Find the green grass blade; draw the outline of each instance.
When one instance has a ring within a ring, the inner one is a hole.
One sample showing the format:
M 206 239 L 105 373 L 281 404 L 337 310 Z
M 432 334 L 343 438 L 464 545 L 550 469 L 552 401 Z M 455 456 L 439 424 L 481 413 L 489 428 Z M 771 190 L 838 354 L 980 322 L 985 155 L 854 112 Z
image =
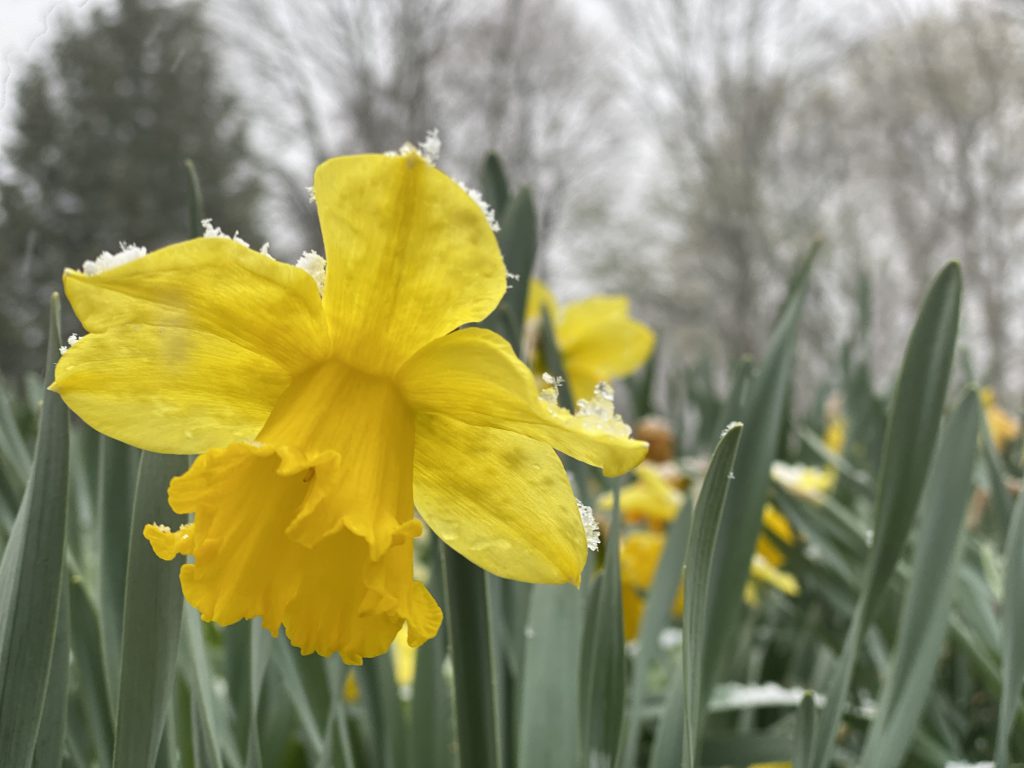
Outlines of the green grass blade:
M 711 595 L 709 591 L 710 574 L 717 549 L 726 543 L 718 537 L 728 490 L 743 428 L 741 424 L 734 422 L 725 431 L 712 457 L 695 506 L 692 526 L 686 550 L 682 661 L 684 710 L 682 734 L 683 743 L 682 768 L 693 768 L 697 760 L 701 727 L 703 723 L 705 701 L 703 694 L 705 687 L 704 679 L 706 665 L 705 644 L 707 638 L 704 633 Z
M 526 630 L 523 683 L 521 691 L 517 766 L 554 765 L 573 766 L 579 764 L 579 752 L 577 715 L 579 708 L 579 657 L 583 628 L 583 600 L 579 590 L 570 585 L 536 585 L 531 592 Z
M 103 661 L 108 691 L 117 691 L 119 687 L 120 657 L 126 574 L 135 480 L 137 476 L 139 450 L 104 436 L 99 436 L 99 484 L 97 497 L 99 552 L 99 594 L 100 628 L 103 651 Z
M 223 763 L 219 746 L 218 729 L 215 708 L 215 697 L 212 684 L 213 675 L 206 647 L 202 637 L 201 619 L 196 611 L 188 611 L 183 618 L 183 625 L 185 666 L 191 700 L 196 712 L 194 731 L 199 731 L 193 735 L 198 764 L 212 768 L 222 768 Z
M 70 650 L 70 628 L 69 585 L 65 582 L 61 590 L 60 611 L 45 702 L 33 760 L 33 768 L 49 768 L 61 765 L 64 746 L 67 717 L 67 699 L 69 676 Z
M 1020 705 L 1021 688 L 1024 683 L 1024 601 L 1020 598 L 1018 590 L 1024 582 L 1024 493 L 1020 493 L 1013 509 L 1009 532 L 1005 546 L 1006 571 L 1005 575 L 1002 644 L 1002 681 L 997 730 L 995 756 L 996 768 L 1006 768 L 1009 764 L 1009 744 L 1013 723 Z
M 152 522 L 176 528 L 183 520 L 170 509 L 167 500 L 167 488 L 171 478 L 188 470 L 187 457 L 144 453 L 140 461 L 132 519 L 126 580 L 124 623 L 120 666 L 121 670 L 115 733 L 114 768 L 147 768 L 155 763 L 172 694 L 182 617 L 183 600 L 178 577 L 179 563 L 161 561 L 153 553 L 142 532 L 145 524 Z
M 624 716 L 623 732 L 617 765 L 632 766 L 636 764 L 636 754 L 639 743 L 641 706 L 645 696 L 648 678 L 648 669 L 657 649 L 660 633 L 668 623 L 673 602 L 681 583 L 681 577 L 691 517 L 690 506 L 688 502 L 667 530 L 665 544 L 652 587 L 648 594 L 638 634 L 639 649 L 633 661 L 628 702 Z
M 817 716 L 817 712 L 812 691 L 806 691 L 803 697 L 798 710 L 796 732 L 796 750 L 793 760 L 793 768 L 812 768 L 813 750 L 813 741 Z
M 864 585 L 828 690 L 827 703 L 815 733 L 813 766 L 828 766 L 834 749 L 834 737 L 838 729 L 858 650 L 877 602 L 894 571 L 897 561 L 906 541 L 933 453 L 951 368 L 959 318 L 961 279 L 959 264 L 951 263 L 942 270 L 930 288 L 911 334 L 905 353 L 892 404 L 886 434 L 875 509 L 874 543 L 869 553 Z
M 611 525 L 604 546 L 604 568 L 591 584 L 585 612 L 583 640 L 580 655 L 580 694 L 579 705 L 580 743 L 585 765 L 610 766 L 617 752 L 622 723 L 625 695 L 625 663 L 619 547 L 621 524 L 618 481 L 613 481 L 613 504 Z
M 735 627 L 740 617 L 742 588 L 747 578 L 749 563 L 761 525 L 761 512 L 769 480 L 770 464 L 776 456 L 783 427 L 794 359 L 797 331 L 814 256 L 812 251 L 796 274 L 791 292 L 781 312 L 764 359 L 753 381 L 748 384 L 741 421 L 745 424 L 746 436 L 736 455 L 735 473 L 739 481 L 727 499 L 723 513 L 721 531 L 728 532 L 729 546 L 717 546 L 709 584 L 709 611 L 705 635 L 708 652 L 708 674 L 704 675 L 704 698 L 722 670 L 723 660 L 731 655 Z
M 409 741 L 400 703 L 398 698 L 390 654 L 384 654 L 378 657 L 365 659 L 362 667 L 358 668 L 360 688 L 371 716 L 372 729 L 380 751 L 380 765 L 384 768 L 403 768 L 409 764 L 410 757 L 408 753 Z
M 502 724 L 504 720 L 497 695 L 498 658 L 495 653 L 495 644 L 490 624 L 485 576 L 484 572 L 443 543 L 442 554 L 447 629 L 454 676 L 454 695 L 459 762 L 465 768 L 477 767 L 500 768 L 504 762 Z
M 71 623 L 71 643 L 78 686 L 76 703 L 81 705 L 83 731 L 88 734 L 89 752 L 95 756 L 100 766 L 109 766 L 113 749 L 113 712 L 102 666 L 102 654 L 97 612 L 80 578 L 72 574 L 69 584 Z
M 946 632 L 963 546 L 963 525 L 972 488 L 972 477 L 980 417 L 980 408 L 975 395 L 969 392 L 962 400 L 943 431 L 920 504 L 921 531 L 916 544 L 912 576 L 904 598 L 895 648 L 891 657 L 877 714 L 868 732 L 860 762 L 878 768 L 893 768 L 902 764 L 928 700 Z
M 60 594 L 65 577 L 64 558 L 68 500 L 69 419 L 67 410 L 57 394 L 47 391 L 44 395 L 30 477 L 14 527 L 0 563 L 0 755 L 11 766 L 30 765 L 43 712 L 60 614 Z M 51 299 L 48 347 L 45 381 L 51 383 L 60 345 L 59 302 L 55 294 Z

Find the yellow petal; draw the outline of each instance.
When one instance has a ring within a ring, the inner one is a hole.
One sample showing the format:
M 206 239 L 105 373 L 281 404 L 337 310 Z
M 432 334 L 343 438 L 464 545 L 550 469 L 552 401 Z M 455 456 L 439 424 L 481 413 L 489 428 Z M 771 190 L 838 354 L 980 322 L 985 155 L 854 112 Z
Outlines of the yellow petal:
M 309 474 L 319 466 L 316 456 L 302 463 L 294 451 L 250 443 L 233 445 L 201 455 L 187 473 L 171 481 L 169 503 L 178 514 L 195 514 L 194 561 L 181 567 L 181 582 L 185 597 L 207 621 L 229 624 L 259 615 L 273 635 L 283 623 L 290 641 L 305 653 L 340 654 L 346 663 L 359 664 L 364 657 L 385 653 L 404 621 L 409 623 L 409 637 L 420 641 L 436 633 L 441 619 L 440 611 L 424 586 L 412 578 L 412 541 L 405 540 L 374 562 L 365 540 L 345 529 L 326 537 L 309 549 L 288 538 L 287 527 L 314 494 L 315 480 Z
M 542 316 L 542 312 L 546 309 L 553 323 L 557 316 L 557 304 L 550 290 L 541 280 L 531 277 L 529 283 L 525 308 L 524 319 L 530 321 L 538 319 Z
M 763 557 L 755 552 L 750 564 L 750 576 L 757 581 L 768 585 L 789 596 L 798 596 L 801 592 L 800 583 L 793 574 L 775 567 Z
M 578 583 L 587 553 L 586 539 L 578 508 L 563 467 L 552 448 L 515 433 L 470 425 L 442 416 L 422 414 L 417 417 L 414 488 L 416 507 L 428 526 L 451 547 L 483 569 L 505 578 L 537 583 Z
M 645 605 L 645 598 L 635 589 L 623 583 L 622 588 L 622 607 L 624 634 L 626 641 L 632 640 L 637 637 Z
M 598 383 L 626 376 L 636 371 L 649 359 L 654 347 L 655 335 L 649 326 L 631 317 L 628 297 L 611 295 L 593 297 L 567 305 L 557 325 L 556 334 L 571 393 L 576 399 L 589 397 Z
M 621 424 L 611 431 L 596 420 L 573 416 L 563 409 L 556 409 L 540 400 L 534 378 L 504 339 L 488 330 L 469 328 L 453 333 L 430 344 L 408 362 L 399 373 L 398 381 L 407 401 L 416 412 L 442 415 L 473 425 L 513 431 L 545 443 L 577 459 L 602 468 L 608 476 L 621 474 L 638 464 L 646 454 L 647 444 L 614 433 Z
M 194 524 L 188 523 L 179 527 L 178 531 L 172 531 L 167 525 L 153 524 L 147 524 L 143 531 L 144 536 L 149 542 L 156 555 L 160 558 L 167 561 L 173 560 L 177 555 L 188 555 L 193 553 L 195 541 L 193 535 Z
M 338 353 L 350 363 L 374 374 L 390 374 L 422 346 L 466 323 L 482 320 L 492 311 L 506 291 L 506 269 L 495 238 L 481 209 L 456 183 L 415 154 L 394 157 L 367 155 L 331 159 L 317 168 L 314 185 L 327 257 L 327 274 L 324 301 Z
M 683 493 L 667 482 L 660 473 L 647 462 L 643 462 L 634 469 L 636 480 L 622 488 L 620 492 L 620 507 L 627 520 L 636 521 L 642 520 L 653 523 L 664 524 L 675 519 L 683 500 Z M 609 491 L 598 497 L 598 506 L 604 510 L 610 510 L 614 499 Z
M 298 375 L 282 397 L 256 440 L 276 446 L 302 446 L 306 452 L 316 452 L 315 484 L 333 504 L 307 504 L 288 526 L 288 535 L 302 545 L 313 547 L 319 540 L 344 528 L 368 541 L 371 559 L 379 559 L 391 546 L 420 534 L 420 524 L 413 519 L 412 476 L 414 417 L 393 382 L 363 373 L 337 361 L 327 361 Z
M 639 530 L 626 532 L 620 544 L 621 576 L 623 583 L 641 590 L 645 590 L 651 587 L 664 548 L 665 536 L 662 532 Z
M 194 453 L 256 436 L 292 375 L 328 353 L 328 336 L 316 286 L 307 274 L 223 238 L 201 238 L 170 246 L 142 258 L 92 276 L 69 270 L 64 275 L 65 292 L 88 334 L 67 350 L 58 363 L 53 387 L 73 410 L 96 430 L 149 451 L 172 453 Z

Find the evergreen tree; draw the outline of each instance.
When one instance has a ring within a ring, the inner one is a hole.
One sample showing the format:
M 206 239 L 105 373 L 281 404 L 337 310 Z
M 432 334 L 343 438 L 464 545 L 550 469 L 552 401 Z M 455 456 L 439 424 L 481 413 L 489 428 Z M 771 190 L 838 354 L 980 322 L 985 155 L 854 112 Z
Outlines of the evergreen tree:
M 50 51 L 27 70 L 14 91 L 17 112 L 12 141 L 4 148 L 0 186 L 0 370 L 9 374 L 39 367 L 45 331 L 46 296 L 59 289 L 62 267 L 75 266 L 105 250 L 118 251 L 120 242 L 135 243 L 152 249 L 188 236 L 185 158 L 192 158 L 202 178 L 205 210 L 227 233 L 237 229 L 253 240 L 252 213 L 259 191 L 249 160 L 246 135 L 235 98 L 222 86 L 212 40 L 197 3 L 163 6 L 152 0 L 121 0 L 116 8 L 95 10 L 86 24 L 65 23 Z

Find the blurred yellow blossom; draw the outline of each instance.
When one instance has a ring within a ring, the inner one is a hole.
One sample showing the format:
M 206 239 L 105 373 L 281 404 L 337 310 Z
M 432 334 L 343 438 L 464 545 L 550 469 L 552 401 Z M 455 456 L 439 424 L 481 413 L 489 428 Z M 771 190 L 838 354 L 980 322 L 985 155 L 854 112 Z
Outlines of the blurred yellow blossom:
M 800 463 L 792 464 L 777 460 L 772 462 L 770 469 L 770 475 L 772 480 L 792 495 L 816 503 L 821 503 L 825 495 L 834 490 L 838 481 L 838 472 L 834 467 L 810 465 Z
M 97 430 L 148 451 L 202 455 L 169 486 L 169 503 L 176 513 L 196 517 L 177 532 L 151 524 L 144 532 L 159 557 L 193 556 L 179 571 L 184 596 L 206 619 L 225 624 L 259 616 L 272 635 L 283 625 L 291 642 L 307 653 L 340 654 L 347 664 L 386 652 L 404 624 L 412 647 L 436 635 L 442 612 L 424 585 L 414 578 L 412 542 L 423 531 L 413 506 L 435 533 L 470 560 L 502 577 L 534 582 L 577 583 L 587 555 L 588 534 L 556 449 L 617 475 L 641 462 L 647 446 L 595 418 L 580 419 L 540 399 L 534 377 L 503 338 L 479 327 L 458 328 L 485 319 L 506 291 L 506 270 L 484 204 L 434 167 L 431 159 L 409 145 L 399 154 L 334 158 L 318 167 L 313 181 L 327 259 L 307 252 L 296 265 L 281 263 L 208 225 L 208 235 L 147 253 L 141 247 L 103 256 L 63 275 L 66 294 L 88 333 L 68 348 L 57 366 L 54 385 L 69 407 Z
M 994 445 L 998 453 L 1002 454 L 1008 446 L 1019 438 L 1021 433 L 1021 424 L 1020 419 L 1007 411 L 998 404 L 993 390 L 989 387 L 984 387 L 979 391 L 979 396 L 984 409 L 985 420 Z
M 626 376 L 636 371 L 647 362 L 654 348 L 655 334 L 651 328 L 631 316 L 629 298 L 619 295 L 600 295 L 571 303 L 559 310 L 549 289 L 538 279 L 530 279 L 525 315 L 527 324 L 536 324 L 546 309 L 552 321 L 555 341 L 560 351 L 570 394 L 574 398 L 588 397 L 598 383 Z
M 656 528 L 660 528 L 675 518 L 685 496 L 678 486 L 679 480 L 674 483 L 665 478 L 673 470 L 661 464 L 645 461 L 634 469 L 635 480 L 622 488 L 620 492 L 620 506 L 623 516 L 627 523 L 644 522 Z M 606 512 L 612 509 L 613 499 L 611 492 L 605 492 L 598 497 L 598 510 Z

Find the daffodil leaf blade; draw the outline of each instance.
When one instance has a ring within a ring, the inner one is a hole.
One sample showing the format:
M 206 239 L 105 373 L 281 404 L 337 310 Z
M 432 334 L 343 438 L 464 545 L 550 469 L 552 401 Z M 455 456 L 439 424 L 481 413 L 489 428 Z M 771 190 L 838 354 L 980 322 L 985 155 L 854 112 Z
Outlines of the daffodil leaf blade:
M 826 707 L 818 721 L 814 742 L 814 765 L 828 765 L 835 748 L 834 737 L 839 727 L 859 648 L 877 603 L 892 575 L 907 538 L 933 455 L 948 384 L 959 320 L 961 277 L 959 265 L 952 261 L 937 276 L 926 295 L 908 342 L 890 408 L 875 504 L 875 527 L 863 583 L 856 608 L 828 687 Z
M 640 732 L 640 704 L 643 700 L 646 688 L 648 667 L 656 652 L 661 631 L 667 626 L 672 605 L 680 585 L 692 512 L 688 500 L 668 529 L 664 547 L 652 587 L 648 595 L 638 634 L 639 650 L 634 660 L 630 683 L 629 705 L 625 712 L 622 742 L 620 746 L 618 765 L 634 765 Z
M 442 557 L 447 630 L 454 681 L 454 699 L 459 760 L 462 767 L 485 765 L 500 768 L 504 765 L 504 716 L 497 695 L 496 678 L 502 671 L 493 634 L 485 573 L 446 545 L 442 545 Z
M 207 765 L 213 768 L 221 768 L 223 764 L 215 710 L 215 697 L 212 686 L 213 674 L 207 648 L 202 636 L 201 620 L 196 612 L 188 611 L 183 618 L 183 650 L 186 661 L 184 668 L 188 677 L 191 706 L 194 710 L 193 721 L 193 752 L 198 765 Z
M 65 582 L 61 587 L 60 609 L 44 706 L 33 758 L 33 768 L 47 768 L 60 765 L 64 748 L 64 741 L 67 718 L 67 705 L 70 659 L 70 624 L 69 585 Z
M 491 205 L 497 216 L 499 224 L 504 228 L 505 222 L 503 215 L 510 196 L 508 181 L 500 158 L 494 153 L 488 153 L 484 160 L 481 172 L 481 192 L 485 200 Z
M 784 424 L 793 371 L 797 333 L 815 254 L 813 250 L 800 266 L 791 284 L 791 290 L 781 310 L 763 359 L 741 398 L 743 402 L 742 415 L 746 436 L 735 457 L 735 474 L 739 480 L 727 499 L 723 510 L 721 530 L 728 531 L 728 545 L 716 547 L 708 587 L 710 608 L 705 625 L 705 638 L 715 638 L 715 642 L 708 645 L 708 673 L 704 677 L 704 698 L 720 672 L 723 661 L 731 652 L 735 625 L 740 616 L 742 591 L 761 524 L 761 511 L 769 481 L 770 465 L 776 456 Z
M 911 745 L 917 724 L 927 703 L 945 636 L 964 543 L 963 531 L 966 512 L 973 487 L 972 478 L 980 417 L 980 408 L 975 393 L 966 393 L 945 426 L 923 492 L 918 514 L 921 529 L 915 545 L 915 554 L 909 587 L 904 595 L 896 643 L 885 678 L 878 711 L 868 731 L 861 763 L 881 768 L 893 768 L 901 764 Z
M 171 477 L 187 471 L 188 457 L 145 453 L 140 460 L 133 510 L 128 557 L 118 699 L 114 744 L 114 768 L 143 768 L 154 765 L 164 730 L 173 687 L 182 617 L 183 599 L 176 565 L 163 562 L 154 555 L 142 532 L 145 525 L 152 522 L 175 527 L 180 521 L 168 506 L 167 489 Z
M 995 749 L 996 768 L 1004 768 L 1010 764 L 1009 744 L 1014 724 L 1021 705 L 1021 690 L 1024 685 L 1024 602 L 1016 596 L 1020 586 L 1024 581 L 1024 493 L 1019 493 L 1013 509 L 1009 531 L 1005 544 L 1004 619 L 1003 617 L 1001 687 Z
M 12 765 L 30 765 L 43 712 L 60 616 L 61 592 L 65 577 L 64 565 L 68 499 L 69 419 L 67 410 L 56 393 L 44 392 L 34 455 L 22 502 L 0 564 L 0 755 Z M 45 382 L 51 383 L 60 345 L 59 302 L 55 294 L 51 301 Z
M 604 567 L 590 583 L 585 612 L 583 640 L 580 655 L 580 682 L 579 729 L 584 765 L 610 765 L 617 754 L 624 708 L 626 664 L 624 650 L 620 557 L 621 518 L 618 487 L 614 486 L 612 516 L 607 539 L 603 542 Z
M 537 585 L 532 588 L 527 621 L 523 629 L 525 636 L 524 668 L 519 708 L 518 765 L 576 765 L 580 763 L 577 730 L 579 671 L 578 661 L 583 630 L 583 598 L 579 590 L 570 585 Z
M 99 584 L 98 595 L 99 623 L 107 690 L 116 692 L 119 687 L 120 658 L 125 587 L 135 485 L 138 469 L 139 451 L 123 443 L 101 435 L 96 435 L 98 442 L 98 488 L 95 507 L 98 518 L 97 530 L 99 541 Z
M 694 509 L 693 521 L 687 543 L 685 562 L 682 662 L 684 705 L 682 742 L 683 750 L 682 768 L 694 768 L 698 756 L 700 736 L 705 707 L 705 629 L 711 596 L 709 589 L 712 568 L 717 548 L 721 546 L 719 532 L 743 428 L 741 424 L 734 422 L 724 432 L 713 454 Z

